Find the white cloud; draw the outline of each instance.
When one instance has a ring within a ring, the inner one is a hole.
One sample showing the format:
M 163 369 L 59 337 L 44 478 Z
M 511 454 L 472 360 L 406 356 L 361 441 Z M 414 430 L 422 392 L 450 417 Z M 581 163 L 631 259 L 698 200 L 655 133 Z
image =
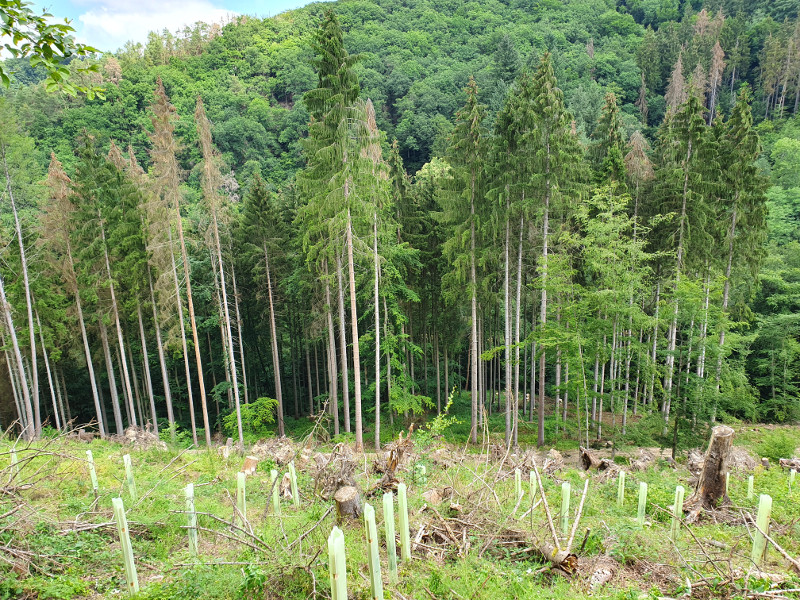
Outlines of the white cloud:
M 226 19 L 235 14 L 231 11 L 215 6 L 208 0 L 190 0 L 186 1 L 166 0 L 162 1 L 152 0 L 102 0 L 88 3 L 92 6 L 77 18 L 81 25 L 77 28 L 81 40 L 102 50 L 115 50 L 124 45 L 126 41 L 145 42 L 149 31 L 176 30 L 199 21 L 210 23 Z

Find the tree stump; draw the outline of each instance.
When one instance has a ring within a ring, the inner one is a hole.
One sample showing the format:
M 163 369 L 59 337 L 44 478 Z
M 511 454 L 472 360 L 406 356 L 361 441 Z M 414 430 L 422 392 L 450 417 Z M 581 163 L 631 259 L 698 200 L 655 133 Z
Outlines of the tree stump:
M 726 490 L 726 478 L 734 431 L 731 427 L 720 425 L 713 428 L 710 442 L 704 458 L 702 467 L 694 493 L 684 504 L 684 510 L 687 514 L 687 522 L 695 522 L 703 510 L 712 510 L 720 504 L 729 502 Z
M 582 469 L 586 471 L 590 470 L 593 468 L 599 468 L 601 461 L 589 448 L 580 447 L 579 463 Z
M 359 519 L 362 513 L 362 508 L 360 495 L 358 489 L 353 486 L 345 486 L 338 489 L 334 495 L 334 499 L 336 503 L 337 509 L 338 519 L 340 523 L 346 518 L 355 519 Z

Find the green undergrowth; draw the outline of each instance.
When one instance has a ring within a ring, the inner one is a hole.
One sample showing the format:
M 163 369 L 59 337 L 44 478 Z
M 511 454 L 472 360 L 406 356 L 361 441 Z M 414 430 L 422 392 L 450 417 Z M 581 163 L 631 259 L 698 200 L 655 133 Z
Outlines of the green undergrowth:
M 135 450 L 107 441 L 79 442 L 60 438 L 17 449 L 20 471 L 12 476 L 8 441 L 0 442 L 0 515 L 15 511 L 0 521 L 0 598 L 124 598 L 125 581 L 121 551 L 111 509 L 111 497 L 122 496 L 126 507 L 143 599 L 329 598 L 326 539 L 335 521 L 332 503 L 315 496 L 311 465 L 297 464 L 302 505 L 299 511 L 284 499 L 280 518 L 271 512 L 269 473 L 272 468 L 286 469 L 264 459 L 247 482 L 247 514 L 254 536 L 246 536 L 230 527 L 236 495 L 235 475 L 243 459 L 198 449 Z M 574 547 L 582 561 L 580 574 L 573 579 L 551 573 L 538 553 L 522 549 L 549 537 L 541 504 L 531 515 L 520 518 L 530 505 L 527 471 L 523 475 L 524 498 L 516 510 L 513 470 L 478 455 L 445 469 L 435 464 L 433 453 L 437 448 L 454 449 L 437 437 L 421 437 L 416 461 L 426 466 L 425 478 L 413 464 L 398 474 L 408 485 L 412 535 L 433 517 L 421 495 L 428 489 L 452 487 L 454 495 L 436 507 L 442 514 L 475 521 L 468 535 L 469 549 L 460 556 L 454 551 L 433 559 L 420 546 L 409 563 L 401 563 L 396 596 L 389 585 L 384 543 L 381 547 L 387 598 L 565 599 L 582 598 L 635 599 L 679 595 L 685 582 L 703 578 L 719 586 L 719 597 L 735 597 L 746 584 L 741 574 L 749 568 L 750 534 L 736 514 L 755 513 L 758 493 L 769 493 L 774 499 L 772 535 L 794 557 L 800 552 L 800 479 L 790 491 L 787 472 L 759 467 L 754 471 L 756 498 L 747 499 L 747 474 L 733 472 L 730 482 L 731 522 L 707 520 L 682 531 L 674 544 L 669 538 L 670 508 L 676 484 L 689 488 L 687 469 L 661 465 L 641 473 L 628 473 L 623 507 L 616 506 L 617 479 L 592 477 Z M 368 573 L 363 524 L 351 521 L 342 525 L 346 540 L 350 598 L 368 598 Z M 570 516 L 575 515 L 587 475 L 570 467 L 542 480 L 557 529 L 562 480 L 572 484 Z M 195 507 L 199 514 L 199 557 L 189 555 L 183 487 L 191 481 L 195 486 Z M 593 590 L 588 585 L 592 560 L 613 560 L 616 575 L 603 587 Z M 712 551 L 741 576 L 726 583 L 704 557 L 710 539 L 717 544 Z M 777 552 L 770 550 L 763 570 L 783 576 L 788 587 L 800 587 Z M 139 498 L 135 503 L 124 485 L 123 454 L 131 453 Z M 646 522 L 642 529 L 635 521 L 638 489 L 642 480 L 649 486 Z M 93 451 L 100 488 L 99 498 L 95 501 L 85 462 L 85 450 Z M 370 457 L 355 472 L 361 490 L 371 489 L 380 476 L 369 473 Z M 507 529 L 518 531 L 519 540 L 489 539 L 492 533 Z M 384 535 L 380 495 L 366 499 L 376 507 L 379 531 Z

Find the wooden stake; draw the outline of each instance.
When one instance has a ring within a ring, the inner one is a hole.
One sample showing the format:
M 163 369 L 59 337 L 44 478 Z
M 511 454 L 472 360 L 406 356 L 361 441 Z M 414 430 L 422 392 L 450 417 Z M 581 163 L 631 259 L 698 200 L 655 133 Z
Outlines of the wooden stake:
M 365 524 L 365 530 L 368 547 L 368 564 L 370 580 L 371 600 L 383 600 L 383 585 L 381 575 L 381 568 L 378 543 L 378 537 L 375 519 L 375 512 L 373 508 L 369 503 L 365 503 L 363 512 Z
M 639 489 L 638 513 L 637 518 L 637 522 L 640 527 L 644 527 L 648 487 L 646 482 L 640 482 Z
M 677 538 L 677 534 L 678 534 L 683 512 L 683 505 L 685 490 L 683 486 L 678 485 L 676 488 L 672 514 L 670 537 L 674 542 Z
M 139 592 L 139 586 L 137 573 L 133 555 L 126 515 L 122 498 L 112 498 L 112 504 L 115 521 L 117 522 L 118 530 L 123 556 L 127 587 L 129 594 L 133 595 Z
M 99 495 L 99 486 L 94 463 L 92 451 L 87 449 L 86 454 L 87 456 L 89 473 L 92 486 L 95 497 L 97 499 Z
M 185 488 L 186 508 L 188 515 L 188 530 L 189 548 L 192 555 L 196 556 L 198 552 L 198 547 L 197 543 L 198 539 L 197 524 L 197 517 L 194 504 L 194 488 L 193 483 L 189 483 Z
M 273 511 L 276 516 L 281 516 L 281 510 L 278 479 L 278 474 L 277 470 L 272 469 L 271 472 L 271 479 L 272 497 Z
M 754 536 L 753 547 L 751 557 L 752 562 L 758 565 L 764 560 L 766 552 L 766 539 L 764 534 L 769 534 L 769 527 L 772 504 L 772 499 L 769 495 L 763 494 L 759 496 L 759 504 L 756 522 L 758 529 Z
M 390 581 L 392 584 L 396 584 L 398 580 L 397 571 L 397 562 L 395 533 L 394 500 L 392 492 L 388 492 L 383 495 L 383 508 L 385 531 L 386 543 L 388 558 L 388 562 Z
M 123 460 L 125 469 L 126 479 L 128 489 L 131 499 L 134 503 L 138 500 L 138 496 L 135 482 L 132 470 L 131 456 L 127 454 L 123 456 Z
M 618 478 L 617 503 L 617 507 L 622 508 L 624 504 L 624 500 L 625 484 L 626 475 L 625 471 L 620 471 Z
M 338 527 L 334 526 L 328 540 L 329 568 L 332 600 L 347 600 L 347 588 L 346 561 L 344 537 L 343 533 Z
M 410 560 L 411 556 L 409 522 L 407 500 L 407 492 L 405 483 L 400 483 L 397 488 L 398 496 L 399 519 L 400 531 L 401 560 Z

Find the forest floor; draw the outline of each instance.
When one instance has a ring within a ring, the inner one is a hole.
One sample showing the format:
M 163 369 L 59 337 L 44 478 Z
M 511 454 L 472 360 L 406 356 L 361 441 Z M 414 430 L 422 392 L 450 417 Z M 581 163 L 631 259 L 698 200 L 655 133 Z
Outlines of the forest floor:
M 773 497 L 770 536 L 792 559 L 800 554 L 800 479 L 790 486 L 788 473 L 777 466 L 764 470 L 754 449 L 765 449 L 765 434 L 800 444 L 797 429 L 739 425 L 735 441 L 752 460 L 734 463 L 729 486 L 730 503 L 694 524 L 681 523 L 675 541 L 670 538 L 671 508 L 677 484 L 692 492 L 693 480 L 684 458 L 673 464 L 661 448 L 618 450 L 610 472 L 579 471 L 575 452 L 504 452 L 500 440 L 472 452 L 423 433 L 413 435 L 414 446 L 397 470 L 397 478 L 408 486 L 412 559 L 400 562 L 398 584 L 389 584 L 379 473 L 374 470 L 377 454 L 355 455 L 349 445 L 266 441 L 249 451 L 260 458 L 255 473 L 247 478 L 247 526 L 232 527 L 236 502 L 236 478 L 245 457 L 220 449 L 182 449 L 133 437 L 129 442 L 58 436 L 30 444 L 0 438 L 0 598 L 111 598 L 127 596 L 123 559 L 110 499 L 121 496 L 125 504 L 140 588 L 137 598 L 331 598 L 326 540 L 337 520 L 332 498 L 324 500 L 318 470 L 332 455 L 352 459 L 355 480 L 364 500 L 376 507 L 385 598 L 409 599 L 592 598 L 800 598 L 800 575 L 792 562 L 770 545 L 759 569 L 750 558 L 759 493 Z M 571 550 L 578 556 L 574 574 L 553 569 L 540 550 L 553 539 L 539 492 L 532 511 L 528 476 L 535 459 L 561 548 L 566 544 L 560 516 L 563 481 L 572 484 L 567 525 L 572 531 L 586 480 L 589 484 Z M 369 598 L 369 577 L 363 520 L 341 522 L 346 542 L 349 598 Z M 293 459 L 297 468 L 300 508 L 284 497 L 279 516 L 272 509 L 270 471 L 286 472 L 286 462 Z M 199 532 L 198 556 L 189 553 L 184 487 L 193 482 Z M 636 522 L 639 482 L 649 484 L 644 526 Z M 138 495 L 135 501 L 125 481 L 123 455 L 130 453 Z M 93 452 L 100 493 L 96 499 L 88 473 L 87 449 Z M 617 467 L 626 471 L 624 504 L 617 506 Z M 515 468 L 522 472 L 522 500 L 516 499 Z M 747 498 L 747 476 L 754 475 L 754 498 Z M 634 465 L 646 452 L 651 459 L 638 471 Z M 16 445 L 17 464 L 11 465 L 11 445 Z

